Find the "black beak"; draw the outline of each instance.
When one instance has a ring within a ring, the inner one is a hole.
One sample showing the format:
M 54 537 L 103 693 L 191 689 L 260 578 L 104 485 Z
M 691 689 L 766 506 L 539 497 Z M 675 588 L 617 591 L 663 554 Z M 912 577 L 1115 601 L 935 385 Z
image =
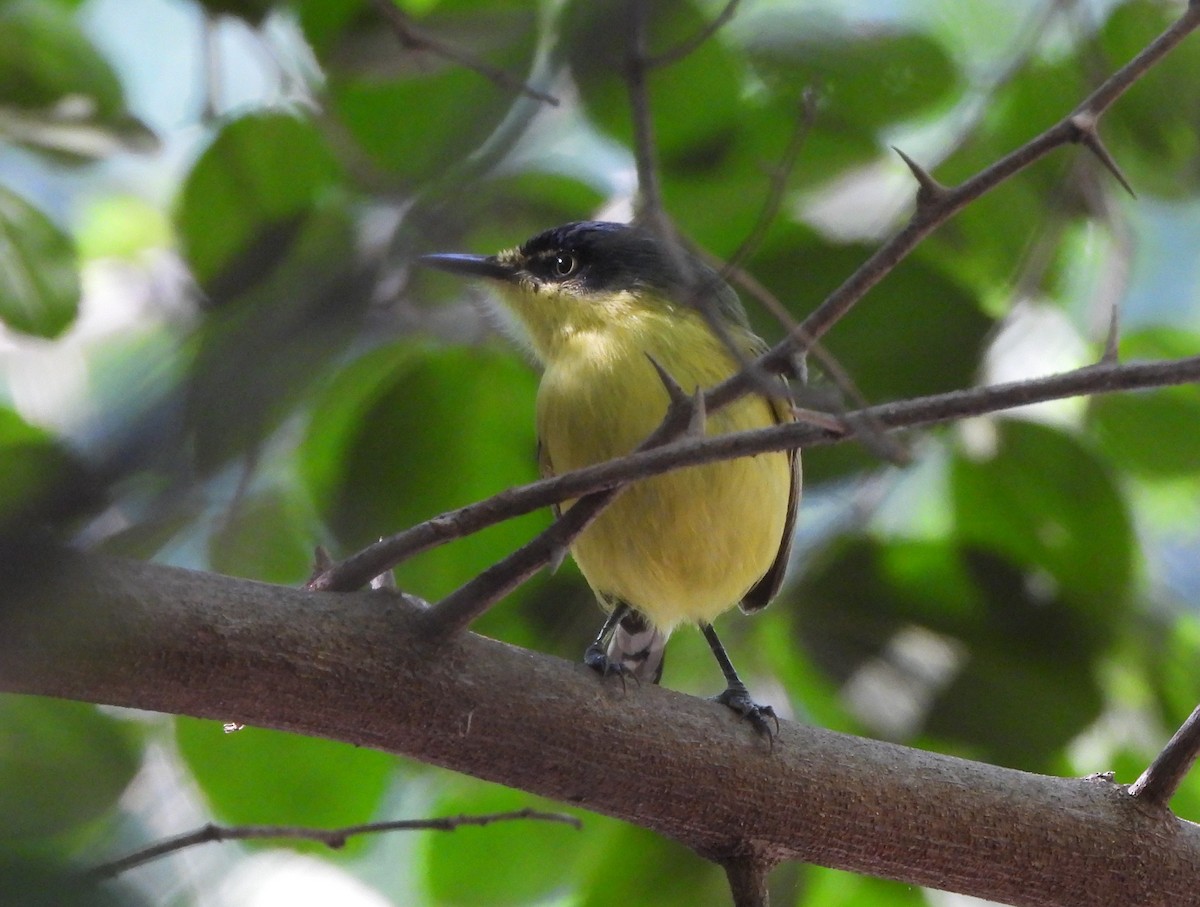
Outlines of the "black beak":
M 453 253 L 423 254 L 419 260 L 425 266 L 459 275 L 481 277 L 499 280 L 511 280 L 513 275 L 512 269 L 498 260 L 495 256 L 483 256 Z

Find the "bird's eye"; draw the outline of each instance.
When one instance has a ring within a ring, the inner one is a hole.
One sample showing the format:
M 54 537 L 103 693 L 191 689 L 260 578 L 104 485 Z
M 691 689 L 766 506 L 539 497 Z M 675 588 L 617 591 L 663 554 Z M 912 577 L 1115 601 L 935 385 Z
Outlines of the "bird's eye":
M 555 256 L 553 263 L 553 270 L 555 275 L 559 277 L 566 277 L 571 275 L 577 269 L 577 260 L 574 255 L 567 253 L 560 253 Z

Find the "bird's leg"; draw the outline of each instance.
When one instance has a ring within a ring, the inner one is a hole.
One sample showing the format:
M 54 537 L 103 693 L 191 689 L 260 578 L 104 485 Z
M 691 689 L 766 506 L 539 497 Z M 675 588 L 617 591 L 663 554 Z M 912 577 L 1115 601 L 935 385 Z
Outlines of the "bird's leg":
M 627 673 L 620 662 L 614 662 L 610 660 L 607 653 L 608 643 L 619 621 L 631 610 L 628 604 L 620 601 L 612 610 L 602 626 L 594 641 L 589 645 L 584 654 L 584 664 L 604 676 Z
M 662 673 L 667 635 L 650 624 L 642 614 L 624 602 L 618 602 L 595 640 L 585 653 L 584 662 L 603 676 L 618 674 L 623 678 L 629 676 L 640 682 L 658 683 Z
M 725 705 L 750 722 L 757 732 L 773 740 L 774 735 L 779 729 L 779 721 L 772 707 L 757 704 L 751 698 L 748 690 L 737 674 L 724 648 L 711 624 L 702 624 L 701 629 L 723 673 L 727 687 L 722 693 L 714 697 L 715 701 Z M 773 732 L 769 722 L 775 723 Z

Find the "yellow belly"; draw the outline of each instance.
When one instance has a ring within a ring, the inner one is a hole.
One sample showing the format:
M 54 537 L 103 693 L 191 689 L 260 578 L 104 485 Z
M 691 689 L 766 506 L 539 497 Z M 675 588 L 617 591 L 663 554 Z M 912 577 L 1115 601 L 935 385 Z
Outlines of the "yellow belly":
M 665 633 L 684 622 L 706 623 L 737 603 L 771 566 L 781 546 L 792 476 L 787 453 L 773 453 L 683 469 L 633 484 L 578 538 L 571 552 L 587 580 L 603 601 L 618 598 L 633 606 Z M 667 395 L 645 354 L 649 351 L 687 391 L 716 384 L 735 370 L 735 363 L 701 324 L 683 344 L 690 350 L 686 358 L 673 343 L 630 344 L 602 336 L 580 335 L 547 367 L 538 397 L 538 431 L 552 471 L 559 473 L 629 453 L 659 424 L 666 410 Z M 755 395 L 710 415 L 707 428 L 710 435 L 767 426 L 776 421 L 772 405 Z M 694 355 L 699 342 L 704 354 Z

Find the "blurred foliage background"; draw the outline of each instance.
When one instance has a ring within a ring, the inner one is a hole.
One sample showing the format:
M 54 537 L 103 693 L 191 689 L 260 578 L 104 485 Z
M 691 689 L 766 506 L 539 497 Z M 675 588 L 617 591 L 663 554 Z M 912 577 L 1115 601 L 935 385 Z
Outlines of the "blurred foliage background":
M 533 367 L 501 334 L 477 291 L 410 266 L 426 251 L 495 251 L 568 219 L 629 217 L 634 184 L 629 99 L 621 74 L 628 18 L 624 5 L 579 1 L 399 0 L 414 36 L 404 43 L 370 0 L 0 0 L 0 542 L 10 580 L 43 532 L 103 551 L 292 585 L 306 579 L 315 543 L 341 554 L 443 511 L 534 478 Z M 793 574 L 779 602 L 755 619 L 725 618 L 721 631 L 755 694 L 793 719 L 1039 772 L 1079 775 L 1112 769 L 1129 783 L 1200 697 L 1200 391 L 1195 387 L 1044 405 L 905 438 L 912 462 L 894 466 L 854 444 L 810 451 Z M 0 883 L 6 903 L 272 905 L 725 903 L 724 875 L 677 845 L 591 814 L 583 830 L 524 824 L 358 840 L 341 852 L 228 844 L 188 850 L 88 893 L 69 889 L 68 873 L 208 821 L 323 825 L 540 806 L 532 797 L 380 754 L 254 728 L 226 736 L 218 724 L 28 698 L 0 697 Z M 889 146 L 901 147 L 947 183 L 964 178 L 1051 124 L 1172 20 L 1184 4 L 1149 0 L 891 0 L 746 0 L 716 36 L 649 79 L 665 206 L 684 234 L 718 258 L 732 254 L 753 226 L 811 89 L 817 110 L 773 224 L 745 267 L 800 318 L 841 281 L 907 213 L 914 186 Z M 1056 371 L 1097 360 L 1117 305 L 1122 356 L 1159 358 L 1200 353 L 1200 39 L 1193 37 L 1120 100 L 1101 130 L 1139 195 L 1130 199 L 1082 150 L 1062 150 L 972 206 L 927 242 L 828 336 L 828 348 L 872 403 Z M 518 644 L 576 659 L 601 617 L 571 564 L 513 594 L 476 629 Z M 537 513 L 441 548 L 400 568 L 400 587 L 435 600 L 514 548 L 549 520 Z M 952 905 L 956 898 L 810 867 L 784 866 L 772 878 L 775 903 L 802 905 Z M 664 52 L 695 34 L 723 8 L 720 1 L 652 3 L 650 52 Z M 706 696 L 720 685 L 698 633 L 674 638 L 664 682 Z M 556 96 L 556 107 L 432 51 L 421 35 Z M 810 405 L 854 405 L 814 370 Z M 1200 778 L 1176 796 L 1179 814 L 1200 820 Z M 782 328 L 757 305 L 753 321 L 772 340 Z

